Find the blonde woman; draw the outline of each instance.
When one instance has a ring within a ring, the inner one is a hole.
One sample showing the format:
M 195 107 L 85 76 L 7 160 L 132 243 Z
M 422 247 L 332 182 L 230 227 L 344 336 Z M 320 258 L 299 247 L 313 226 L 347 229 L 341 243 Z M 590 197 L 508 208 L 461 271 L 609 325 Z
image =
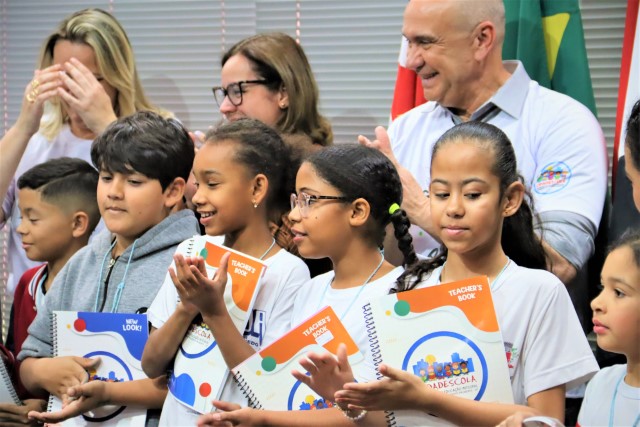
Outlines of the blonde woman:
M 20 236 L 15 232 L 20 221 L 16 197 L 16 180 L 23 172 L 35 165 L 50 159 L 64 156 L 81 158 L 90 162 L 90 149 L 92 141 L 106 126 L 120 117 L 129 115 L 140 110 L 152 110 L 167 116 L 146 99 L 138 77 L 132 49 L 124 29 L 112 15 L 99 9 L 86 9 L 77 12 L 64 19 L 53 33 L 44 41 L 38 67 L 24 92 L 21 112 L 15 124 L 0 141 L 0 198 L 4 199 L 0 213 L 0 226 L 12 217 L 9 242 L 10 276 L 8 287 L 12 292 L 18 277 L 32 265 L 20 247 Z

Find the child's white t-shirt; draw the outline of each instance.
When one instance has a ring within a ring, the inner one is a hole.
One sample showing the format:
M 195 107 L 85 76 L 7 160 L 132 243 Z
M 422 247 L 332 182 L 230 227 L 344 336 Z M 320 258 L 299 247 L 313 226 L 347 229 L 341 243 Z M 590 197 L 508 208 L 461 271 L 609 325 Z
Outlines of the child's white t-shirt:
M 244 338 L 256 351 L 272 342 L 281 336 L 291 328 L 291 314 L 296 296 L 304 283 L 305 287 L 310 279 L 309 271 L 303 260 L 282 249 L 274 255 L 264 260 L 267 268 L 263 278 L 262 285 L 255 300 L 251 316 L 244 334 Z M 149 320 L 154 328 L 159 329 L 174 312 L 178 301 L 178 294 L 170 278 L 167 273 L 167 278 L 147 312 Z M 171 426 L 180 425 L 195 425 L 199 414 L 176 400 L 174 396 L 168 393 L 163 406 L 159 425 Z M 247 401 L 230 376 L 222 391 L 221 400 L 237 403 L 246 406 Z M 224 239 L 222 236 L 216 236 L 221 240 L 215 243 L 222 244 Z
M 490 284 L 497 318 L 503 338 L 509 368 L 514 399 L 515 404 L 526 405 L 528 397 L 534 394 L 559 385 L 566 384 L 568 389 L 584 383 L 598 371 L 597 364 L 564 284 L 554 275 L 546 271 L 521 267 L 511 261 L 509 265 L 495 282 Z M 439 284 L 442 267 L 438 267 L 416 287 L 420 288 Z
M 403 267 L 397 267 L 378 279 L 370 282 L 362 288 L 361 286 L 345 289 L 333 289 L 330 285 L 335 275 L 333 271 L 317 276 L 310 281 L 298 294 L 295 302 L 291 322 L 292 326 L 297 325 L 326 306 L 331 306 L 365 357 L 365 363 L 358 365 L 362 368 L 354 372 L 357 382 L 375 379 L 376 368 L 370 352 L 367 330 L 362 307 L 371 300 L 389 293 L 390 289 L 395 287 L 395 281 L 404 271 Z
M 627 364 L 605 367 L 592 378 L 588 385 L 578 418 L 578 426 L 583 427 L 591 427 L 611 425 L 618 426 L 631 426 L 636 425 L 640 416 L 640 388 L 627 385 L 623 379 L 627 372 Z M 613 413 L 610 411 L 616 388 L 617 392 L 615 399 Z

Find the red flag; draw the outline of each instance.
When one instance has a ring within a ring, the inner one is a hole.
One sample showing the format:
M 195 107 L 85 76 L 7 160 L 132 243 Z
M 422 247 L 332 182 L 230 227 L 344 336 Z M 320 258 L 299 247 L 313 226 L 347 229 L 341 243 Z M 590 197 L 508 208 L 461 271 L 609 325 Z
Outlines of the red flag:
M 406 61 L 408 44 L 407 40 L 403 36 L 398 61 L 398 70 L 391 110 L 391 119 L 393 120 L 402 114 L 421 104 L 426 102 L 423 92 L 421 81 L 417 74 L 406 67 Z
M 638 39 L 640 32 L 638 15 L 640 2 L 637 0 L 627 0 L 627 8 L 623 44 L 619 87 L 614 146 L 613 167 L 613 176 L 615 179 L 617 167 L 618 158 L 624 154 L 624 140 L 626 132 L 626 122 L 632 107 L 640 97 L 640 42 Z

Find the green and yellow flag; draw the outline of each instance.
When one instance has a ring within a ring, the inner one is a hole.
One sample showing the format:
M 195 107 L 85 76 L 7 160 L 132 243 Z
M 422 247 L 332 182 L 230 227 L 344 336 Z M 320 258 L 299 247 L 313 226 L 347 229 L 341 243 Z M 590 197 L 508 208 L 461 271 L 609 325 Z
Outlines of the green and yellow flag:
M 595 115 L 596 110 L 587 57 L 579 5 L 579 0 L 504 0 L 506 16 L 506 31 L 503 52 L 503 59 L 517 59 L 523 62 L 525 68 L 530 77 L 544 86 L 572 97 L 587 106 Z

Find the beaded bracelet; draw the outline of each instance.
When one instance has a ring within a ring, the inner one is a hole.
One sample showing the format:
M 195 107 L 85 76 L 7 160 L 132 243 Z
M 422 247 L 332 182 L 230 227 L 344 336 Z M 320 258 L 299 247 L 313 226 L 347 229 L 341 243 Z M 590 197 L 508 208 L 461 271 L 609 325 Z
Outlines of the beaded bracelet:
M 352 416 L 347 413 L 351 409 L 343 409 L 340 405 L 335 402 L 333 402 L 333 406 L 337 408 L 342 412 L 345 417 L 352 421 L 357 423 L 365 417 L 367 413 L 367 411 L 363 409 L 358 415 L 354 416 Z

